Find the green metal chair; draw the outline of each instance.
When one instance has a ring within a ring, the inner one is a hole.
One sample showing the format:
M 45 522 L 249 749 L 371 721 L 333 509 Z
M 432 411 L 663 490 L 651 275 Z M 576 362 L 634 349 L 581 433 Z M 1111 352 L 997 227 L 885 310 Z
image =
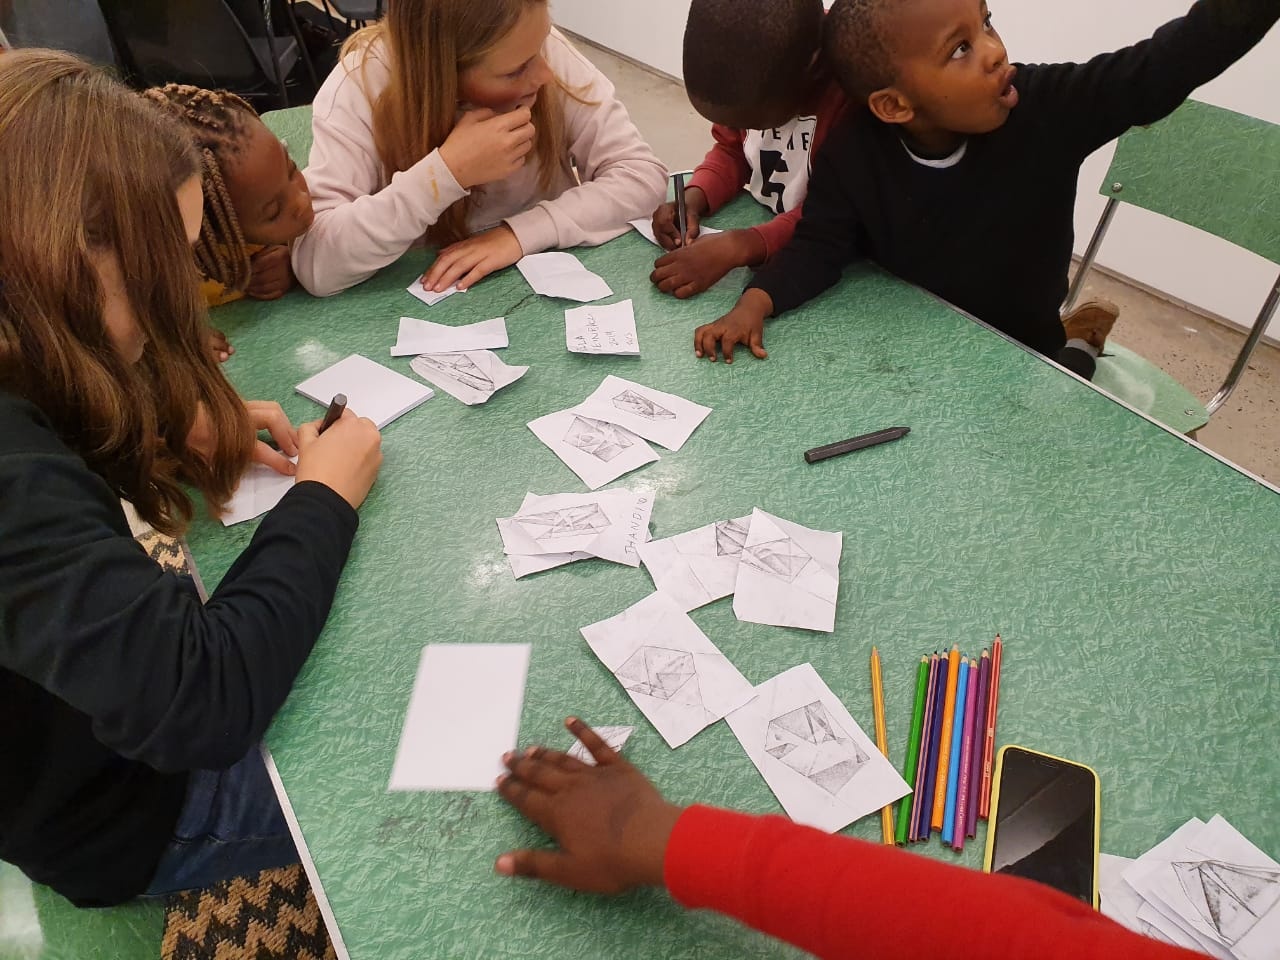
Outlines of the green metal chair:
M 1148 128 L 1134 128 L 1119 139 L 1114 158 L 1099 192 L 1109 199 L 1069 290 L 1064 312 L 1073 306 L 1121 201 L 1167 216 L 1239 246 L 1280 265 L 1280 126 L 1190 99 L 1173 114 Z M 1128 400 L 1126 387 L 1146 383 L 1141 392 L 1164 400 L 1146 409 L 1141 401 L 1133 404 L 1168 424 L 1189 433 L 1185 423 L 1198 418 L 1189 407 L 1179 417 L 1179 397 L 1165 383 L 1153 388 L 1139 369 L 1146 362 L 1133 353 L 1108 344 L 1106 352 L 1117 356 L 1100 360 L 1094 382 Z M 1222 386 L 1203 408 L 1204 416 L 1190 431 L 1203 424 L 1225 402 L 1235 388 L 1280 301 L 1280 280 L 1278 276 Z

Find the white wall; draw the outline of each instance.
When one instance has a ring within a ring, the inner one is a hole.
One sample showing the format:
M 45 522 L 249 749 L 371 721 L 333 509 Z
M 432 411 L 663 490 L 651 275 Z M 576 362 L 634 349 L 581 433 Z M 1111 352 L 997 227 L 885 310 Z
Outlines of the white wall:
M 1250 326 L 1280 267 L 1210 236 L 1144 211 L 1121 207 L 1098 261 L 1143 283 L 1243 326 Z M 1131 4 L 1107 0 L 1076 0 L 1068 5 L 1054 0 L 1003 0 L 992 5 L 995 21 L 1015 61 L 1029 62 L 1077 60 L 1145 38 L 1161 23 L 1186 12 L 1189 0 L 1143 0 Z M 573 32 L 673 76 L 680 76 L 682 35 L 690 0 L 551 0 L 556 21 Z M 1280 124 L 1280 29 L 1275 29 L 1244 59 L 1193 95 L 1198 99 Z M 1082 169 L 1076 215 L 1077 252 L 1082 252 L 1105 203 L 1097 191 L 1114 150 L 1108 146 L 1088 160 Z M 1269 335 L 1280 340 L 1280 317 L 1271 324 Z

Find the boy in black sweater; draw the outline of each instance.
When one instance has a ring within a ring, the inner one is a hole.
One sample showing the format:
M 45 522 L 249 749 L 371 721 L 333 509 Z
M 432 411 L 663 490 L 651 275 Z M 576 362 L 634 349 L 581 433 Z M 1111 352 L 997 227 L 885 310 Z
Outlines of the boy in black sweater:
M 1280 0 L 1198 0 L 1186 16 L 1162 26 L 1150 39 L 1082 64 L 1011 66 L 984 0 L 837 0 L 826 19 L 825 56 L 853 104 L 865 104 L 833 131 L 815 161 L 804 216 L 791 242 L 759 270 L 731 312 L 694 332 L 695 354 L 715 361 L 718 344 L 729 363 L 736 344 L 763 358 L 763 321 L 804 303 L 835 283 L 845 265 L 862 256 L 967 311 L 1024 344 L 1089 376 L 1097 346 L 1074 340 L 1068 349 L 1058 309 L 1067 292 L 1078 169 L 1088 155 L 1132 126 L 1150 124 L 1173 112 L 1194 89 L 1217 76 L 1254 46 L 1280 17 Z

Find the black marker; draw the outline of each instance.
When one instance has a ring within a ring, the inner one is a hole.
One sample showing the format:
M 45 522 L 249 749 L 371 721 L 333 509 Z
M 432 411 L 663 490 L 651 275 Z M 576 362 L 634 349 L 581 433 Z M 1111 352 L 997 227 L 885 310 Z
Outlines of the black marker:
M 686 243 L 687 223 L 687 212 L 685 196 L 685 185 L 684 174 L 678 173 L 674 175 L 676 214 L 676 223 L 681 247 Z
M 804 453 L 804 460 L 811 464 L 851 452 L 902 438 L 910 432 L 910 427 L 894 427 L 811 449 Z
M 318 431 L 318 435 L 322 434 L 330 427 L 340 419 L 344 412 L 347 405 L 347 399 L 346 395 L 342 393 L 338 393 L 333 397 Z

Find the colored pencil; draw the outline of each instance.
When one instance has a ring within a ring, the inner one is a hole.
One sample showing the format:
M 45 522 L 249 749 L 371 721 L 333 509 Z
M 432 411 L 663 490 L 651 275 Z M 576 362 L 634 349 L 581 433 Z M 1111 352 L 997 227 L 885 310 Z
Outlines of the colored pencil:
M 966 818 L 966 833 L 969 838 L 976 838 L 977 823 L 979 818 L 978 796 L 981 777 L 983 750 L 985 735 L 985 722 L 988 696 L 991 660 L 989 650 L 983 649 L 979 665 L 974 737 L 972 746 L 970 787 L 967 799 Z
M 969 673 L 964 726 L 960 752 L 960 765 L 955 808 L 955 819 L 951 842 L 955 850 L 962 851 L 965 843 L 965 832 L 969 823 L 968 801 L 973 769 L 973 752 L 972 748 L 975 731 L 978 727 L 976 720 L 976 708 L 978 681 L 978 668 L 977 661 L 971 660 L 969 664 Z
M 989 819 L 990 805 L 990 795 L 994 763 L 995 741 L 1002 662 L 1002 638 L 997 634 L 993 644 L 988 696 L 988 708 L 986 712 L 983 755 L 982 777 L 979 792 L 979 807 L 980 817 L 985 820 Z
M 955 696 L 960 674 L 959 666 L 960 658 L 958 645 L 953 645 L 948 661 L 947 687 L 945 692 L 939 748 L 938 773 L 935 788 L 931 824 L 934 829 L 942 830 L 944 818 L 948 775 L 950 767 L 950 745 L 955 713 Z
M 931 832 L 932 812 L 935 787 L 938 777 L 940 743 L 946 692 L 950 667 L 948 656 L 940 656 L 937 681 L 934 698 L 926 778 L 921 803 L 921 813 L 919 839 L 928 840 Z
M 929 669 L 929 657 L 922 656 L 918 667 L 908 745 L 904 766 L 904 780 L 910 785 L 915 782 L 924 711 L 924 700 L 927 689 Z M 907 842 L 911 824 L 912 795 L 905 796 L 900 803 L 896 825 L 896 843 L 901 846 Z
M 921 812 L 925 805 L 922 799 L 927 775 L 930 734 L 932 727 L 933 707 L 939 670 L 939 658 L 936 652 L 931 657 L 921 729 L 921 736 L 912 801 L 909 838 L 913 843 L 921 838 Z
M 878 748 L 888 761 L 887 728 L 886 724 L 881 661 L 877 647 L 872 647 L 870 664 L 873 701 L 873 708 L 876 742 Z M 895 844 L 895 836 L 892 803 L 886 805 L 881 809 L 882 827 L 882 843 L 891 846 Z
M 955 816 L 965 714 L 968 703 L 968 686 L 971 670 L 968 658 L 961 658 L 960 662 L 947 779 L 947 789 L 944 808 L 943 837 L 944 843 L 950 844 L 954 838 Z

